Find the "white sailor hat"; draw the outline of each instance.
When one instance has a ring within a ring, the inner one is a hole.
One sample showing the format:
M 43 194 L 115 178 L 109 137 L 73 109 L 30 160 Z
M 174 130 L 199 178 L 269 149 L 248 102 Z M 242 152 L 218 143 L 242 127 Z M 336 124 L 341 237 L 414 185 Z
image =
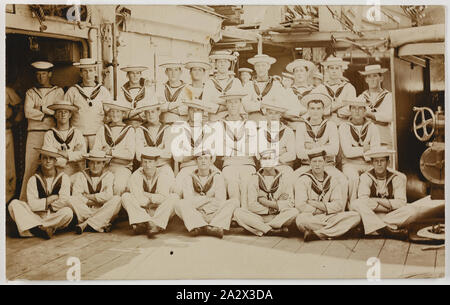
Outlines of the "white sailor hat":
M 219 95 L 219 100 L 218 104 L 225 105 L 227 100 L 236 99 L 241 99 L 247 95 L 247 93 L 243 90 L 236 89 L 232 89 L 226 93 L 220 96 Z
M 106 152 L 99 150 L 91 150 L 89 153 L 84 155 L 84 158 L 88 160 L 95 161 L 101 161 L 106 162 L 111 160 L 112 156 L 110 156 L 106 155 Z
M 375 158 L 388 157 L 392 156 L 395 152 L 395 150 L 390 149 L 385 146 L 376 146 L 378 147 L 374 147 L 367 151 L 364 155 L 369 158 Z
M 184 100 L 183 103 L 184 104 L 189 108 L 193 108 L 198 109 L 211 113 L 216 113 L 219 107 L 220 106 L 216 103 L 205 101 L 204 101 L 197 99 L 192 99 L 190 100 Z
M 140 113 L 154 108 L 160 107 L 164 105 L 164 103 L 163 103 L 157 99 L 150 99 L 148 100 L 143 100 L 139 101 L 136 105 L 135 111 L 136 113 Z
M 212 60 L 225 59 L 231 61 L 232 61 L 236 60 L 236 56 L 231 53 L 230 51 L 222 50 L 220 51 L 216 51 L 209 56 L 210 59 Z
M 312 92 L 304 96 L 300 101 L 301 104 L 306 108 L 308 108 L 310 102 L 315 101 L 319 101 L 323 103 L 325 109 L 331 105 L 332 100 L 330 96 L 326 94 L 318 92 L 314 92 L 315 90 L 312 91 Z
M 193 59 L 188 61 L 185 63 L 185 68 L 189 70 L 195 67 L 196 68 L 201 68 L 206 71 L 208 71 L 212 69 L 212 67 L 208 60 L 197 59 Z
M 148 69 L 148 67 L 147 66 L 135 65 L 128 65 L 119 69 L 122 71 L 127 72 L 142 72 Z
M 265 54 L 258 54 L 253 57 L 248 59 L 248 63 L 254 65 L 257 63 L 266 63 L 270 65 L 274 64 L 276 61 L 276 59 Z
M 143 159 L 155 160 L 158 159 L 162 154 L 163 156 L 163 152 L 160 148 L 154 147 L 147 147 L 149 146 L 142 148 L 141 157 Z
M 365 67 L 364 71 L 357 71 L 362 75 L 377 74 L 382 74 L 388 71 L 388 69 L 386 68 L 382 68 L 381 65 L 377 64 L 375 65 L 369 65 L 365 66 Z
M 59 151 L 54 147 L 46 145 L 44 145 L 40 148 L 34 148 L 35 150 L 39 152 L 40 155 L 46 155 L 55 158 L 60 158 L 63 156 L 57 152 Z
M 276 149 L 265 149 L 260 152 L 259 155 L 260 164 L 261 168 L 274 167 L 278 165 L 279 165 L 279 157 Z
M 58 100 L 53 103 L 53 104 L 46 107 L 52 110 L 59 110 L 63 109 L 64 110 L 68 110 L 74 112 L 79 110 L 79 107 L 75 105 L 73 105 L 70 101 L 62 99 L 63 100 Z
M 344 98 L 343 103 L 348 105 L 350 108 L 350 106 L 361 107 L 366 107 L 367 109 L 367 103 L 363 97 L 361 96 L 358 97 L 350 99 L 345 99 Z
M 244 73 L 244 72 L 252 74 L 253 72 L 253 70 L 249 68 L 245 68 L 245 67 L 243 68 L 239 68 L 238 71 L 240 73 Z
M 118 99 L 120 100 L 113 100 L 103 101 L 103 107 L 108 111 L 111 109 L 115 109 L 123 111 L 129 111 L 133 109 L 131 103 L 128 102 L 122 99 Z
M 340 66 L 344 69 L 347 69 L 349 62 L 343 60 L 342 58 L 333 56 L 329 56 L 325 61 L 321 62 L 321 66 L 322 65 L 325 67 L 327 67 L 331 65 L 336 66 Z
M 308 151 L 308 156 L 309 160 L 312 160 L 313 158 L 320 157 L 326 157 L 326 151 L 321 147 L 316 147 L 318 148 L 314 148 Z
M 46 61 L 37 61 L 32 63 L 31 64 L 31 65 L 35 70 L 46 71 L 51 69 L 55 66 L 51 63 Z
M 288 107 L 282 104 L 274 97 L 273 98 L 267 99 L 263 99 L 261 106 L 261 110 L 264 115 L 267 109 L 269 109 L 277 111 L 281 113 L 285 113 L 288 109 Z
M 286 70 L 291 73 L 293 73 L 296 68 L 301 67 L 306 67 L 308 71 L 309 71 L 313 70 L 315 66 L 313 62 L 307 60 L 301 59 L 297 59 L 290 63 L 286 66 Z
M 92 58 L 81 58 L 79 62 L 77 62 L 73 63 L 73 66 L 75 66 L 79 68 L 84 68 L 95 67 L 99 64 Z
M 174 59 L 168 59 L 163 63 L 158 66 L 166 69 L 171 68 L 180 68 L 180 69 L 184 67 L 184 65 L 180 60 Z

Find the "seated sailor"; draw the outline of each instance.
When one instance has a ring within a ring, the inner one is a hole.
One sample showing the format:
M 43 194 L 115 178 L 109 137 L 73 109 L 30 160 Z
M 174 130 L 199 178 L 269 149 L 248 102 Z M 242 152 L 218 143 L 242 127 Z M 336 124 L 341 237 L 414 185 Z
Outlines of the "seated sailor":
M 79 223 L 76 227 L 76 234 L 82 234 L 87 227 L 96 232 L 110 232 L 112 222 L 119 212 L 121 207 L 121 197 L 113 195 L 113 188 L 114 176 L 106 167 L 106 163 L 110 161 L 111 157 L 106 156 L 105 152 L 92 150 L 86 157 L 88 168 L 75 174 L 74 181 L 72 188 L 72 195 L 69 201 L 70 206 L 76 215 Z
M 27 194 L 27 202 L 22 201 L 15 199 L 9 204 L 8 209 L 12 219 L 15 221 L 20 236 L 25 237 L 38 236 L 46 239 L 50 239 L 56 230 L 66 228 L 70 223 L 73 217 L 73 213 L 70 208 L 65 207 L 70 196 L 70 180 L 68 176 L 62 172 L 57 173 L 55 165 L 58 158 L 61 158 L 56 149 L 52 147 L 43 146 L 42 148 L 36 149 L 39 154 L 39 164 L 38 169 L 34 175 L 28 180 L 26 188 Z
M 247 182 L 247 206 L 238 208 L 234 211 L 234 217 L 239 225 L 257 236 L 268 235 L 285 235 L 289 233 L 289 227 L 294 221 L 299 212 L 294 206 L 293 186 L 289 175 L 286 175 L 276 169 L 278 162 L 278 157 L 275 150 L 270 149 L 265 151 L 261 152 L 261 169 L 250 178 Z
M 337 178 L 328 174 L 325 170 L 325 164 L 326 152 L 321 149 L 309 151 L 309 155 L 311 170 L 303 174 L 296 180 L 294 188 L 295 192 L 295 206 L 300 212 L 296 219 L 296 223 L 299 230 L 304 233 L 304 238 L 305 242 L 317 239 L 335 238 L 343 235 L 352 229 L 357 227 L 361 220 L 359 214 L 355 212 L 345 212 L 346 204 L 342 198 L 341 186 Z
M 358 189 L 358 198 L 351 201 L 350 208 L 360 213 L 366 236 L 376 232 L 386 237 L 391 238 L 404 240 L 408 238 L 408 233 L 407 226 L 440 205 L 445 205 L 440 201 L 420 201 L 408 204 L 406 196 L 406 184 L 407 180 L 405 175 L 387 167 L 389 163 L 389 158 L 396 152 L 384 146 L 380 146 L 372 149 L 365 154 L 371 159 L 372 168 L 361 174 Z
M 175 178 L 166 172 L 161 170 L 161 165 L 165 164 L 160 158 L 163 151 L 155 147 L 145 147 L 141 153 L 141 168 L 137 169 L 131 176 L 129 183 L 129 188 L 130 192 L 127 192 L 122 195 L 122 205 L 128 214 L 129 222 L 136 234 L 146 233 L 149 238 L 166 229 L 168 223 L 170 219 L 174 214 L 174 205 L 179 196 L 170 193 L 171 187 L 175 182 Z
M 229 230 L 234 211 L 239 205 L 238 199 L 226 199 L 226 190 L 223 176 L 216 168 L 212 166 L 213 157 L 209 151 L 203 151 L 198 154 L 196 161 L 197 167 L 191 174 L 184 177 L 182 193 L 182 199 L 178 201 L 175 207 L 176 214 L 182 219 L 188 231 L 193 235 L 205 234 L 222 238 L 225 230 Z

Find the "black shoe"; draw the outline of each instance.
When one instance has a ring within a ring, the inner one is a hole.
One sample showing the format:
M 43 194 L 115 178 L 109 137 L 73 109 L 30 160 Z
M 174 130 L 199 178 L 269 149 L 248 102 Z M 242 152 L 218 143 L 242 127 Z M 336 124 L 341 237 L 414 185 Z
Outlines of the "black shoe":
M 206 234 L 210 236 L 216 237 L 222 239 L 224 234 L 224 232 L 222 228 L 210 226 L 206 226 Z
M 386 226 L 382 229 L 378 231 L 384 236 L 384 237 L 398 240 L 405 241 L 408 239 L 408 229 L 404 228 L 400 229 L 393 229 Z
M 304 237 L 304 242 L 309 242 L 313 241 L 320 240 L 320 239 L 313 231 L 305 230 Z
M 133 223 L 132 228 L 134 235 L 138 235 L 145 234 L 148 230 L 148 223 L 146 222 L 144 223 L 140 223 L 134 224 Z
M 41 226 L 32 228 L 29 230 L 34 236 L 42 238 L 46 240 L 50 240 L 53 235 L 53 229 L 49 228 L 45 228 Z
M 287 227 L 283 227 L 279 229 L 272 229 L 265 234 L 267 236 L 275 236 L 288 237 L 289 235 L 289 229 Z

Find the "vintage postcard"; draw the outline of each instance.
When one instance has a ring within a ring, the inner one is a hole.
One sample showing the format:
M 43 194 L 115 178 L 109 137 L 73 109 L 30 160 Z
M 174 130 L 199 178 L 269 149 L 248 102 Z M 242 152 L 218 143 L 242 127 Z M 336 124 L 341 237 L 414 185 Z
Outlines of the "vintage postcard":
M 445 6 L 433 5 L 310 5 L 220 5 L 211 1 L 211 5 L 95 4 L 13 4 L 5 4 L 5 156 L 5 281 L 23 281 L 274 279 L 368 279 L 445 278 Z

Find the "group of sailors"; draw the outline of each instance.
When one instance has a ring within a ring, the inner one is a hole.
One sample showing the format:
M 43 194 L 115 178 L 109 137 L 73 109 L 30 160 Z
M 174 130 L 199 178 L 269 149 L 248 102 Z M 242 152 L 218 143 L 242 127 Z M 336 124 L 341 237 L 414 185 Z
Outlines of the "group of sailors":
M 326 75 L 326 81 L 313 63 L 300 58 L 288 64 L 282 78 L 269 76 L 269 69 L 276 59 L 262 53 L 247 60 L 255 69 L 241 68 L 239 80 L 230 69 L 235 56 L 227 51 L 217 51 L 208 58 L 186 61 L 170 60 L 162 64 L 168 80 L 154 86 L 141 75 L 148 67 L 136 65 L 121 68 L 129 80 L 121 87 L 117 100 L 112 99 L 108 90 L 96 80 L 98 62 L 86 57 L 73 65 L 79 68 L 81 80 L 64 93 L 63 89 L 51 84 L 53 63 L 41 61 L 32 63 L 38 85 L 26 91 L 24 111 L 28 124 L 24 181 L 20 197 L 11 201 L 8 208 L 21 236 L 39 236 L 49 239 L 57 229 L 66 228 L 76 215 L 76 233 L 81 234 L 86 230 L 109 233 L 112 224 L 122 208 L 127 212 L 131 228 L 137 234 L 146 234 L 150 237 L 164 231 L 174 215 L 182 219 L 191 235 L 205 234 L 220 237 L 232 227 L 241 227 L 257 235 L 276 235 L 303 234 L 306 240 L 335 238 L 360 232 L 367 235 L 376 234 L 405 240 L 408 233 L 405 227 L 423 212 L 423 207 L 407 204 L 405 175 L 388 167 L 395 152 L 392 148 L 392 97 L 390 92 L 382 88 L 383 74 L 388 70 L 378 65 L 367 65 L 361 73 L 369 88 L 357 97 L 355 87 L 342 76 L 349 63 L 331 55 L 321 64 Z M 180 79 L 184 68 L 190 72 L 191 82 L 187 84 Z

